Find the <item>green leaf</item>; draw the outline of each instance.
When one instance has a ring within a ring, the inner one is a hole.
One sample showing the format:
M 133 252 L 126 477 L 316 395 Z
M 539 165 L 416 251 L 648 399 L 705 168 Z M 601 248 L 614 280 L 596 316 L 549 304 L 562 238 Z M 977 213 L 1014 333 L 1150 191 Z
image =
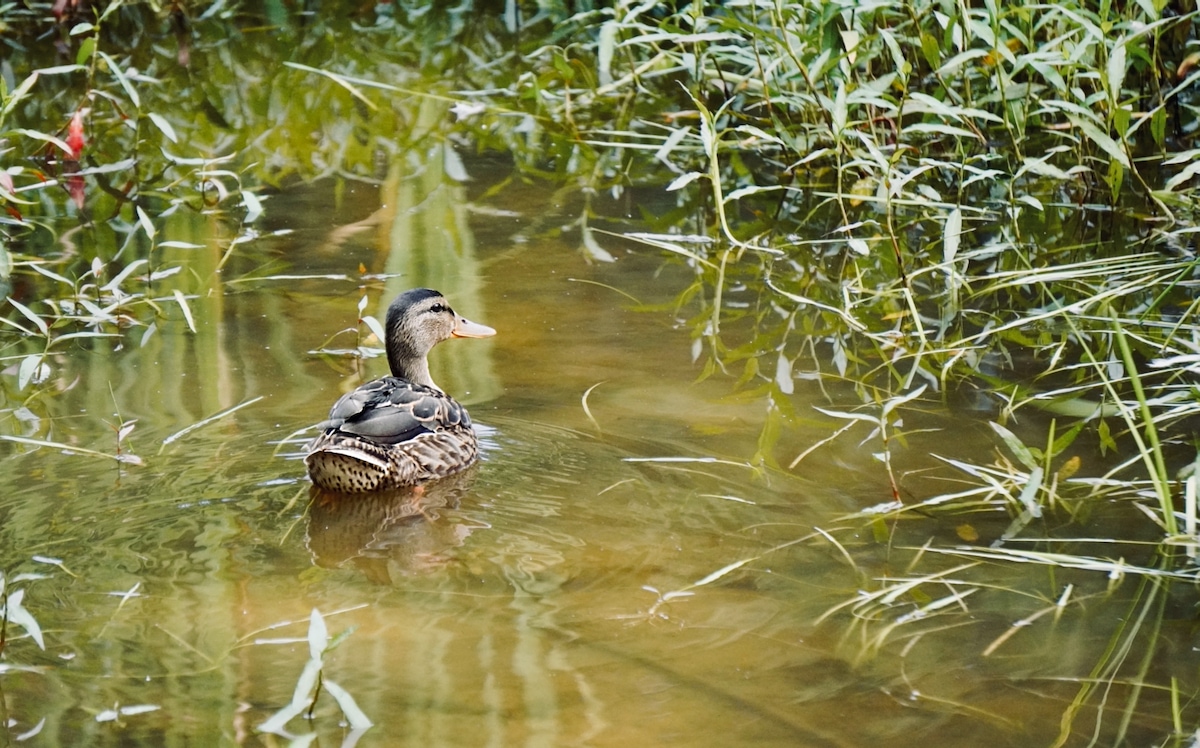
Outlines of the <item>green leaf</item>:
M 835 138 L 840 139 L 842 136 L 848 124 L 848 116 L 847 93 L 843 82 L 839 81 L 834 100 L 832 110 L 832 125 Z
M 302 703 L 298 706 L 294 704 L 289 703 L 265 721 L 257 726 L 258 731 L 278 734 L 283 730 L 288 722 L 293 718 L 299 715 L 305 708 L 306 704 Z
M 1042 508 L 1036 501 L 1037 492 L 1041 489 L 1043 482 L 1044 472 L 1042 467 L 1038 466 L 1031 469 L 1030 474 L 1026 483 L 1018 497 L 1018 501 L 1025 507 L 1031 517 L 1038 518 L 1042 517 Z
M 189 305 L 185 296 L 181 290 L 177 288 L 173 290 L 173 295 L 175 299 L 180 306 L 190 331 L 196 334 L 196 328 L 194 319 Z
M 103 51 L 101 50 L 97 52 L 106 63 L 110 70 L 117 79 L 120 86 L 124 89 L 130 100 L 136 108 L 140 108 L 140 98 L 129 79 L 116 61 Z M 120 4 L 114 2 L 112 5 Z
M 361 730 L 371 727 L 373 723 L 358 706 L 352 696 L 337 684 L 329 680 L 323 680 L 323 688 L 335 699 L 347 720 L 352 730 Z
M 1031 450 L 1024 445 L 1017 436 L 1006 428 L 995 422 L 988 422 L 992 429 L 997 433 L 1013 455 L 1028 469 L 1033 470 L 1039 467 L 1038 462 L 1035 458 Z
M 24 390 L 27 385 L 32 381 L 38 381 L 44 357 L 40 354 L 31 354 L 22 359 L 21 363 L 18 369 L 18 390 Z
M 21 314 L 34 323 L 42 335 L 48 335 L 49 328 L 42 318 L 27 307 L 9 296 L 8 300 Z
M 962 231 L 962 210 L 956 207 L 950 214 L 947 219 L 944 231 L 944 260 L 947 265 L 951 265 L 955 261 L 961 241 Z M 948 272 L 952 269 L 947 267 Z
M 1111 198 L 1114 203 L 1118 202 L 1124 177 L 1124 167 L 1114 159 L 1109 164 L 1105 179 L 1110 188 Z
M 167 139 L 174 143 L 178 142 L 177 136 L 173 128 L 167 120 L 161 115 L 157 113 L 149 113 L 148 116 L 151 120 Z
M 611 68 L 615 47 L 615 42 L 617 37 L 618 23 L 610 20 L 602 25 L 597 39 L 597 59 L 598 81 L 601 86 L 610 85 L 613 81 Z
M 927 32 L 923 32 L 920 37 L 921 49 L 926 61 L 930 68 L 936 70 L 941 64 L 941 47 L 936 37 Z
M 35 71 L 22 81 L 12 93 L 5 99 L 3 108 L 0 111 L 0 121 L 6 115 L 21 101 L 24 96 L 32 87 L 36 82 L 39 76 L 39 72 Z
M 1107 454 L 1110 451 L 1117 452 L 1117 445 L 1111 434 L 1110 428 L 1107 423 L 1107 421 L 1102 419 L 1098 425 L 1097 432 L 1100 444 L 1102 456 Z
M 790 395 L 794 393 L 794 381 L 792 361 L 781 352 L 778 357 L 775 374 L 775 381 L 778 388 L 783 394 Z
M 1123 35 L 1113 46 L 1109 53 L 1106 69 L 1107 85 L 1107 90 L 1110 106 L 1115 109 L 1118 105 L 1127 69 L 1127 61 L 1126 40 Z
M 96 37 L 92 36 L 84 40 L 81 44 L 77 52 L 75 61 L 77 65 L 84 65 L 90 60 L 96 49 Z
M 43 651 L 46 649 L 41 629 L 36 620 L 22 605 L 25 589 L 18 589 L 8 597 L 5 612 L 5 617 L 9 623 L 18 625 L 25 629 Z
M 71 147 L 66 144 L 66 142 L 55 136 L 27 129 L 21 128 L 14 131 L 18 134 L 55 145 L 65 153 L 72 153 Z
M 665 189 L 668 192 L 681 189 L 695 180 L 707 176 L 704 173 L 692 171 L 684 174 L 674 179 Z
M 1079 433 L 1081 433 L 1085 425 L 1086 421 L 1078 421 L 1076 425 L 1060 436 L 1055 439 L 1051 447 L 1052 451 L 1052 455 L 1057 456 L 1067 449 L 1075 440 Z
M 243 220 L 247 225 L 253 222 L 262 215 L 263 211 L 262 203 L 259 197 L 249 190 L 242 189 L 242 204 L 246 209 L 246 215 Z
M 381 345 L 386 341 L 386 334 L 380 322 L 374 317 L 370 315 L 366 315 L 361 318 L 363 323 L 366 325 L 379 341 Z
M 1151 116 L 1151 134 L 1155 144 L 1161 148 L 1165 143 L 1165 137 L 1167 121 L 1166 110 L 1164 106 L 1159 106 L 1153 112 Z
M 156 230 L 150 218 L 140 206 L 135 206 L 135 210 L 139 223 L 147 235 L 149 239 L 153 240 L 156 234 Z
M 1184 169 L 1167 181 L 1163 188 L 1169 191 L 1174 191 L 1189 181 L 1200 172 L 1200 160 L 1189 163 Z
M 310 624 L 308 632 L 308 641 L 310 649 L 310 656 L 315 660 L 320 658 L 326 647 L 328 640 L 328 630 L 326 625 L 322 616 L 315 607 L 310 616 Z
M 1086 137 L 1103 150 L 1111 159 L 1127 169 L 1132 167 L 1128 157 L 1120 145 L 1107 134 L 1103 132 L 1093 123 L 1081 117 L 1068 113 L 1068 117 L 1076 127 L 1080 129 Z

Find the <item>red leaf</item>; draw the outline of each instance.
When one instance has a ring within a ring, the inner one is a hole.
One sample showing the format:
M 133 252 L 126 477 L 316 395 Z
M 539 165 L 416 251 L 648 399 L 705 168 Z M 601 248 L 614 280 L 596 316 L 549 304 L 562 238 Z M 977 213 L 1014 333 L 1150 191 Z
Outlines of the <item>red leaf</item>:
M 82 210 L 85 203 L 85 180 L 83 176 L 75 175 L 70 175 L 65 178 L 66 188 L 70 196 L 78 209 Z
M 81 111 L 76 111 L 68 127 L 68 134 L 65 141 L 71 150 L 66 160 L 78 161 L 86 142 L 84 135 L 84 131 L 83 120 Z

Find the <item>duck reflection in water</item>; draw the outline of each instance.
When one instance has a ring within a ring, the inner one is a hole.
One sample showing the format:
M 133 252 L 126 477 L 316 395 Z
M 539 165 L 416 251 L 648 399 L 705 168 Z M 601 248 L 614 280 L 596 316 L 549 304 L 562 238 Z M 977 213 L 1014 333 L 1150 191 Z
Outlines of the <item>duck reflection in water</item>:
M 455 475 L 426 484 L 369 493 L 339 493 L 314 486 L 310 492 L 309 520 L 306 542 L 316 564 L 325 568 L 357 567 L 371 582 L 390 585 L 395 574 L 412 575 L 440 569 L 453 560 L 452 550 L 462 545 L 468 536 L 482 525 L 464 523 L 455 511 L 473 483 L 476 469 L 469 469 Z

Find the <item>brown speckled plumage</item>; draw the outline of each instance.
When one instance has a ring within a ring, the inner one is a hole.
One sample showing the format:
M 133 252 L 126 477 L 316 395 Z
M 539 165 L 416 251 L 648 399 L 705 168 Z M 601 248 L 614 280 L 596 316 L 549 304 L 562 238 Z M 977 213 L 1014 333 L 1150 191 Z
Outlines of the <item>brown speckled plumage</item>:
M 451 337 L 485 337 L 495 333 L 491 328 L 467 321 L 453 312 L 440 292 L 417 288 L 400 295 L 388 308 L 385 342 L 393 375 L 372 381 L 341 397 L 332 407 L 328 420 L 319 425 L 321 432 L 308 446 L 305 462 L 315 486 L 350 494 L 418 484 L 453 474 L 474 463 L 478 457 L 477 439 L 465 408 L 443 392 L 430 379 L 426 357 L 435 344 Z

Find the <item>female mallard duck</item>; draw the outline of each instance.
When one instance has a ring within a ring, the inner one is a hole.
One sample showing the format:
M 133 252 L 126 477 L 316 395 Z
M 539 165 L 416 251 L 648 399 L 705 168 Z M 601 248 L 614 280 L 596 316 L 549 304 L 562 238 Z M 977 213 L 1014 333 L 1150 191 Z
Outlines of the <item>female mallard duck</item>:
M 439 389 L 430 377 L 427 355 L 436 344 L 452 337 L 486 337 L 496 334 L 492 328 L 469 321 L 455 313 L 441 293 L 428 289 L 414 289 L 401 294 L 389 305 L 386 322 L 386 350 L 392 375 L 369 382 L 340 398 L 331 409 L 328 420 L 318 426 L 323 432 L 308 445 L 305 462 L 314 485 L 338 492 L 367 492 L 386 488 L 415 485 L 458 472 L 476 461 L 479 447 L 466 409 Z

